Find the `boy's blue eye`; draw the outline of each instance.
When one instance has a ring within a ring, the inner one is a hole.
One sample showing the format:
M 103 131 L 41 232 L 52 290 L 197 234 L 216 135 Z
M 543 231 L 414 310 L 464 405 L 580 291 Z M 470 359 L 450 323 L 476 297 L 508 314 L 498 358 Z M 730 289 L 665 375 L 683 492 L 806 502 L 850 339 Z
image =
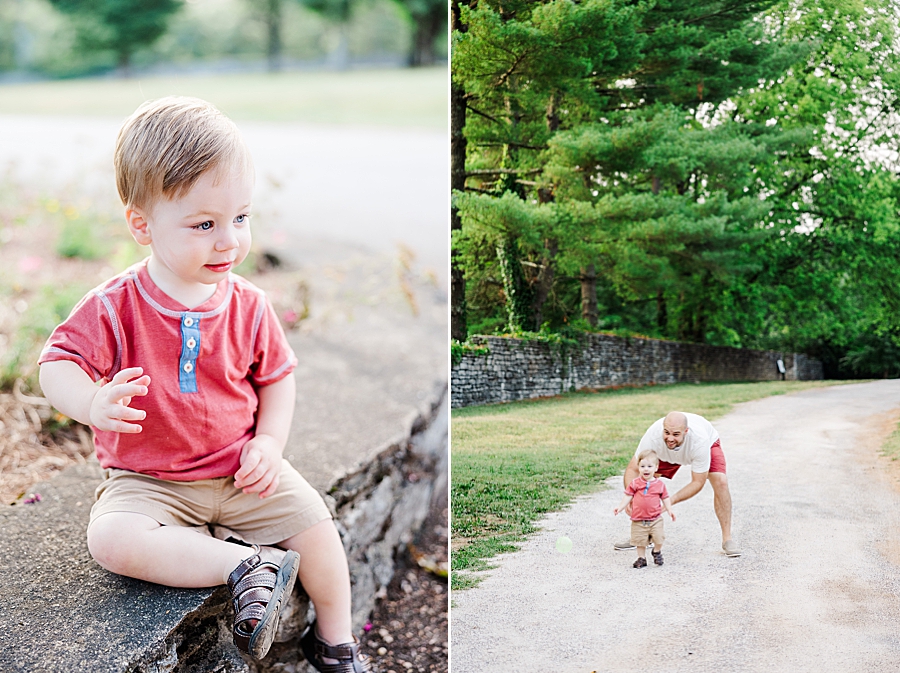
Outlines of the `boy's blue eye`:
M 249 215 L 245 214 L 241 214 L 235 218 L 235 223 L 241 224 L 247 222 L 249 219 Z
M 207 231 L 212 228 L 213 224 L 211 221 L 207 221 L 197 225 L 197 228 L 203 231 Z

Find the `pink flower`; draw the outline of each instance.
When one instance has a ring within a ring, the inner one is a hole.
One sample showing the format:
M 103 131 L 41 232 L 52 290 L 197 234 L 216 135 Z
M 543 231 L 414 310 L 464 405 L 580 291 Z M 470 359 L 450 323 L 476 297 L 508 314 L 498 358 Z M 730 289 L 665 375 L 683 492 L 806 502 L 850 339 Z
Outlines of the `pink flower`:
M 364 631 L 368 633 L 373 627 L 372 623 L 368 622 L 364 625 Z

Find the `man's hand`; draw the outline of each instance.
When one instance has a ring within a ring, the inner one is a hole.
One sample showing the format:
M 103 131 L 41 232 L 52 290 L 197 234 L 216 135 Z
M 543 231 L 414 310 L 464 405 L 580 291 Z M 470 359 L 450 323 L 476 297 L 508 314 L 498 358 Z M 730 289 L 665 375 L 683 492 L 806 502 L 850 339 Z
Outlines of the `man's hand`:
M 283 448 L 273 437 L 263 434 L 258 434 L 246 443 L 242 450 L 240 460 L 241 467 L 235 474 L 235 487 L 241 489 L 245 493 L 259 493 L 261 498 L 265 498 L 276 491 L 279 481 Z
M 146 412 L 138 409 L 131 409 L 129 405 L 133 397 L 147 395 L 151 377 L 142 374 L 144 369 L 138 367 L 120 370 L 111 381 L 101 380 L 102 385 L 94 396 L 90 406 L 90 424 L 100 430 L 124 433 L 140 433 L 143 427 L 135 422 L 146 419 Z

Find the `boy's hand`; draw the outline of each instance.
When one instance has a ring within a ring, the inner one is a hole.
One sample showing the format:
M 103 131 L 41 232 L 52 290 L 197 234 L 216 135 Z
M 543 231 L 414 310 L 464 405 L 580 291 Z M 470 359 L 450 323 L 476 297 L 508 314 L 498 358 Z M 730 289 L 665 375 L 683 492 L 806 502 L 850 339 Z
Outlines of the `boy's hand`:
M 244 446 L 241 453 L 240 462 L 241 466 L 234 476 L 235 480 L 235 487 L 241 489 L 245 493 L 259 493 L 261 498 L 265 498 L 275 492 L 278 486 L 282 459 L 282 447 L 273 437 L 260 433 L 248 441 Z
M 619 512 L 620 511 L 619 508 L 614 508 L 614 515 L 617 515 Z
M 124 433 L 141 433 L 142 426 L 134 422 L 146 419 L 146 411 L 128 408 L 133 396 L 142 396 L 147 395 L 151 377 L 142 374 L 144 369 L 137 367 L 120 370 L 111 381 L 101 380 L 102 385 L 93 397 L 90 408 L 90 424 L 100 430 Z
M 676 519 L 674 512 L 670 510 L 669 513 L 672 521 L 674 522 Z

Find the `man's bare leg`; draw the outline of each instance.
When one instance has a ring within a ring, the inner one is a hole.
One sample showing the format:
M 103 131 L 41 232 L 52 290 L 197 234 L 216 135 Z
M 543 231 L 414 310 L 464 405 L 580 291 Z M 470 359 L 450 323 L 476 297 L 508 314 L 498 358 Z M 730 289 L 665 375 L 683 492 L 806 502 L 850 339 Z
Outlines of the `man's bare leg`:
M 732 539 L 731 523 L 732 517 L 732 502 L 727 477 L 724 473 L 710 472 L 708 476 L 708 480 L 712 485 L 714 492 L 714 508 L 721 527 L 723 545 Z

